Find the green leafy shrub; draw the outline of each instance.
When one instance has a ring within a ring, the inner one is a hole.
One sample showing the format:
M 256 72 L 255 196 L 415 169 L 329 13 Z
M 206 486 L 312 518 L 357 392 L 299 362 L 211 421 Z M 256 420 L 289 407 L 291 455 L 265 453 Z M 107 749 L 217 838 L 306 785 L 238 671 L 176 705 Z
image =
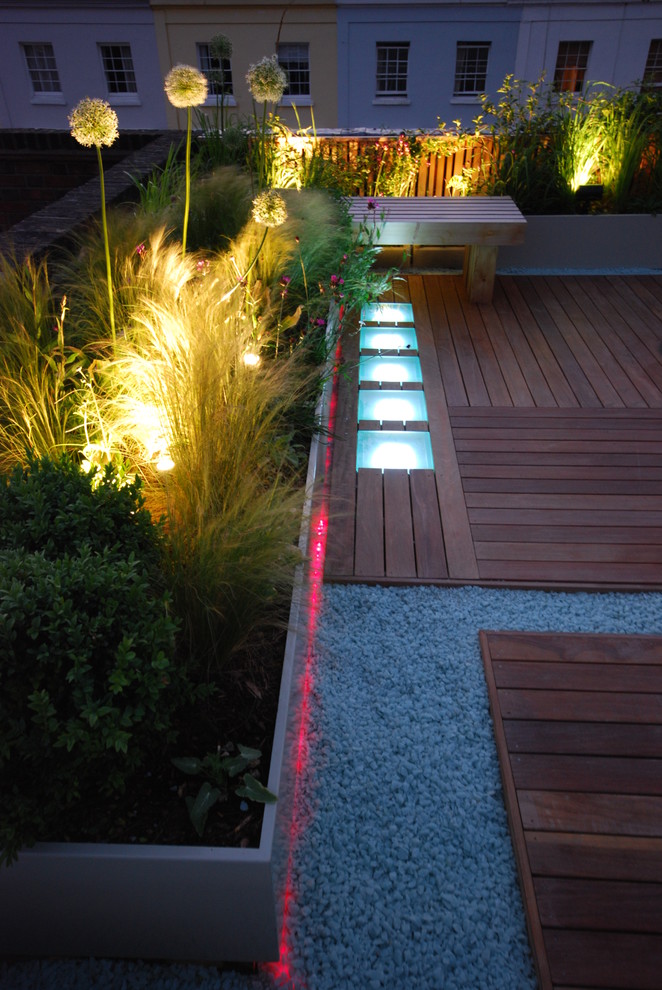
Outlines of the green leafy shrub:
M 66 826 L 66 811 L 88 791 L 121 792 L 129 775 L 142 763 L 157 741 L 172 735 L 172 717 L 183 686 L 173 661 L 176 626 L 169 614 L 168 599 L 155 580 L 154 564 L 158 555 L 158 532 L 142 508 L 137 486 L 118 487 L 108 470 L 98 488 L 66 459 L 53 465 L 44 459 L 16 472 L 0 486 L 0 783 L 3 811 L 0 821 L 0 861 L 12 861 L 21 847 Z
M 157 530 L 144 504 L 140 482 L 136 480 L 119 485 L 117 476 L 109 466 L 102 472 L 85 474 L 69 456 L 63 456 L 57 460 L 29 457 L 27 467 L 17 467 L 0 484 L 0 547 L 4 549 L 23 549 L 30 552 L 42 552 L 48 557 L 56 557 L 85 546 L 95 551 L 114 550 L 119 557 L 133 553 L 143 562 L 156 562 L 158 558 Z

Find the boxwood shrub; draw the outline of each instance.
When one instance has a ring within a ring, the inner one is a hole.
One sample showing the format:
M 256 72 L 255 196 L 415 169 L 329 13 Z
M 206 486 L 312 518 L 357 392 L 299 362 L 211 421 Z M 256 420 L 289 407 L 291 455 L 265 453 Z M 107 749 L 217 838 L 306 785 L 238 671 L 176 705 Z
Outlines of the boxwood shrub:
M 54 461 L 33 461 L 0 482 L 0 838 L 0 860 L 11 862 L 22 846 L 29 845 L 66 823 L 67 810 L 89 790 L 111 793 L 122 789 L 128 775 L 144 762 L 155 742 L 170 734 L 174 711 L 182 688 L 174 658 L 176 626 L 169 613 L 169 601 L 159 581 L 160 532 L 142 506 L 139 484 L 119 487 L 109 469 L 100 481 L 81 472 L 71 460 Z

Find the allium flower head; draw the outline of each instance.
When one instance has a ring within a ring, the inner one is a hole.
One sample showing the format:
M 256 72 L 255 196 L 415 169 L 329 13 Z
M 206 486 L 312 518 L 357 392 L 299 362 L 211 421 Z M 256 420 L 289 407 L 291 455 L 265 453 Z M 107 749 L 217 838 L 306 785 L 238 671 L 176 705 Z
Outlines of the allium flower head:
M 288 84 L 287 75 L 278 62 L 277 55 L 263 57 L 258 63 L 250 65 L 246 78 L 252 97 L 259 103 L 271 102 L 275 104 L 279 102 Z
M 208 85 L 206 76 L 196 68 L 188 65 L 178 64 L 169 71 L 165 78 L 165 92 L 171 104 L 178 108 L 186 108 L 200 105 L 204 103 L 207 97 Z
M 81 100 L 73 110 L 68 119 L 71 129 L 71 135 L 84 147 L 98 146 L 111 146 L 118 137 L 118 119 L 115 112 L 106 101 L 96 98 L 85 97 Z
M 218 60 L 227 59 L 231 59 L 233 48 L 231 40 L 226 36 L 222 34 L 218 34 L 212 37 L 209 45 L 211 55 Z
M 282 196 L 278 193 L 272 190 L 268 190 L 259 194 L 253 201 L 253 205 L 252 214 L 255 221 L 263 224 L 268 227 L 277 227 L 283 224 L 287 218 L 287 210 L 285 202 Z

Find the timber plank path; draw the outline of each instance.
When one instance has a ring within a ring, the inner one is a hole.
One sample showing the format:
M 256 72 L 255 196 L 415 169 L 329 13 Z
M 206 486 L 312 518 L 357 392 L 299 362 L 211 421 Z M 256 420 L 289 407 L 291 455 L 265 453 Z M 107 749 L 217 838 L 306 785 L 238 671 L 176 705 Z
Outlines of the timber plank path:
M 541 990 L 590 987 L 658 990 L 662 985 L 662 637 L 482 632 L 481 644 L 509 822 Z
M 358 338 L 352 334 L 346 339 L 330 479 L 331 517 L 325 574 L 326 580 L 395 583 L 429 582 L 527 587 L 662 588 L 662 276 L 497 276 L 492 303 L 479 305 L 469 303 L 460 275 L 410 275 L 395 282 L 396 299 L 412 303 L 429 424 L 408 424 L 406 428 L 429 429 L 435 470 L 391 471 L 356 467 L 358 399 Z

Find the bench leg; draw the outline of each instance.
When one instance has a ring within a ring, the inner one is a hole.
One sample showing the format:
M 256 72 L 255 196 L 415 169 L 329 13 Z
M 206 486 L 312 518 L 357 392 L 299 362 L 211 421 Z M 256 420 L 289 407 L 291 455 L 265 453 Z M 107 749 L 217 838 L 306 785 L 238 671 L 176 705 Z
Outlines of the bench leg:
M 470 245 L 465 248 L 464 267 L 464 279 L 469 300 L 475 303 L 489 303 L 492 299 L 498 250 L 497 246 Z

